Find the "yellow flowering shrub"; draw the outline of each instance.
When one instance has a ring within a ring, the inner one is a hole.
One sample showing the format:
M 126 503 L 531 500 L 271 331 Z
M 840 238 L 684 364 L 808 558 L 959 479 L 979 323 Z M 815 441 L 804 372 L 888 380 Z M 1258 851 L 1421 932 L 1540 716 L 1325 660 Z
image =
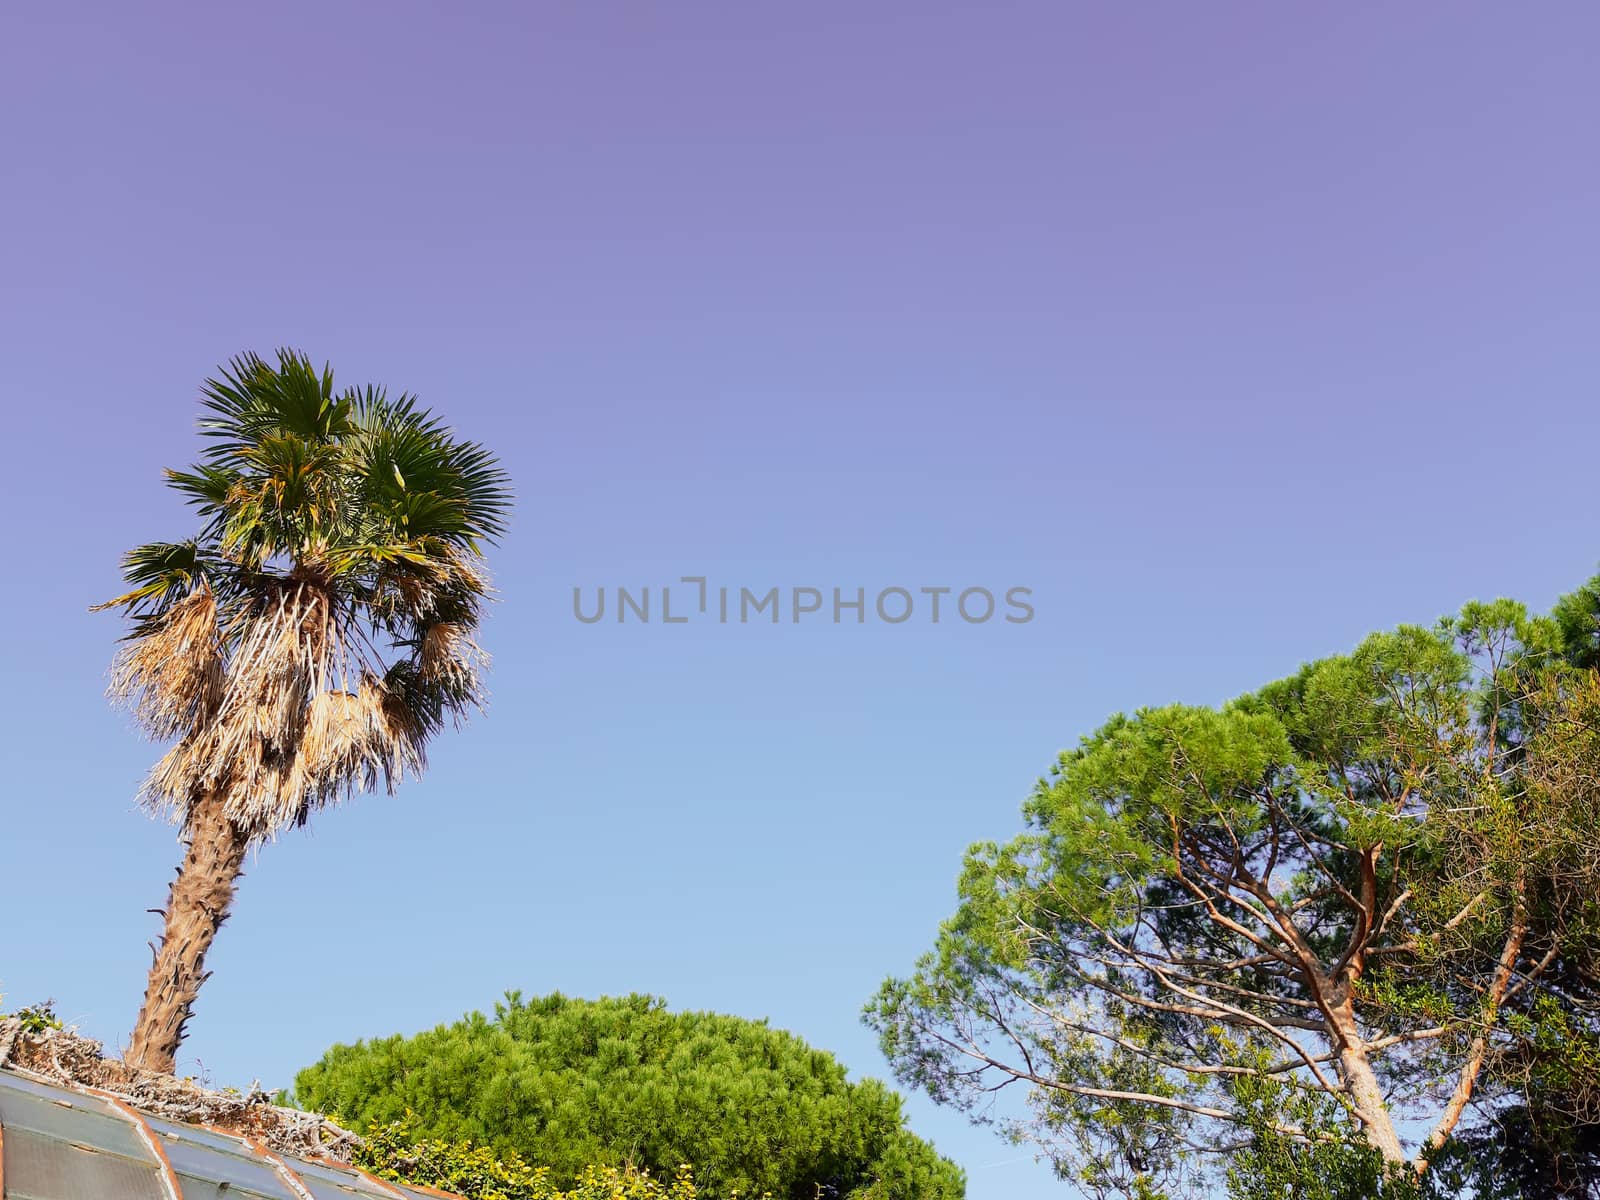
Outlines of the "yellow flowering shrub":
M 517 1154 L 497 1155 L 491 1148 L 473 1143 L 416 1138 L 409 1119 L 386 1124 L 371 1123 L 365 1134 L 365 1143 L 354 1159 L 355 1165 L 381 1178 L 457 1193 L 471 1200 L 699 1200 L 689 1164 L 680 1165 L 671 1180 L 658 1177 L 645 1170 L 607 1166 L 585 1167 L 571 1187 L 564 1191 L 552 1181 L 548 1167 L 530 1165 Z

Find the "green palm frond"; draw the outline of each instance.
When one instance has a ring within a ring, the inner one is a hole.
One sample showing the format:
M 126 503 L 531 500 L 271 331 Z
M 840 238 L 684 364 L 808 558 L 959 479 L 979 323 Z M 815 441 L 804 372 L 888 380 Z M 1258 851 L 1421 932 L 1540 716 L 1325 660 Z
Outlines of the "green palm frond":
M 298 558 L 340 536 L 341 527 L 350 523 L 349 482 L 345 456 L 337 443 L 309 440 L 291 434 L 275 433 L 264 437 L 235 454 L 238 471 L 222 532 L 222 548 L 259 567 L 275 557 Z
M 123 556 L 124 581 L 134 586 L 130 590 L 117 597 L 92 607 L 91 612 L 123 607 L 140 623 L 157 617 L 207 578 L 208 568 L 205 553 L 196 540 L 174 543 L 150 543 L 136 547 Z M 210 569 L 214 570 L 218 564 L 211 562 Z
M 237 469 L 219 467 L 203 463 L 196 465 L 192 472 L 184 472 L 170 469 L 165 472 L 169 485 L 184 495 L 189 503 L 203 515 L 211 516 L 221 512 L 229 502 L 232 489 L 240 482 L 241 474 Z
M 211 443 L 207 458 L 226 460 L 252 443 L 276 435 L 290 435 L 313 441 L 333 441 L 347 431 L 350 414 L 349 400 L 335 395 L 331 366 L 319 373 L 304 354 L 281 348 L 276 368 L 254 353 L 233 358 L 217 379 L 207 380 L 202 387 L 202 405 L 209 415 L 200 421 L 201 432 Z
M 480 540 L 493 541 L 503 534 L 510 501 L 507 479 L 494 457 L 477 443 L 457 441 L 449 429 L 416 406 L 415 398 L 405 394 L 392 402 L 380 390 L 370 389 L 353 397 L 353 436 L 347 440 L 375 516 L 386 517 L 412 536 L 427 534 L 470 547 Z

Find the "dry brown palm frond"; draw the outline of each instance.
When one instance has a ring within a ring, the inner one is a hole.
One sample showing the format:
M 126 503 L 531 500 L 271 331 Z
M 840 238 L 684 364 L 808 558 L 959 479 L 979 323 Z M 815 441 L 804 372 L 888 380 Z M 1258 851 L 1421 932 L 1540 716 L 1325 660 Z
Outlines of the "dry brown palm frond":
M 149 807 L 184 818 L 195 796 L 222 796 L 225 815 L 253 839 L 268 840 L 285 828 L 303 823 L 311 812 L 361 791 L 394 790 L 406 775 L 421 775 L 427 741 L 446 719 L 483 704 L 482 672 L 488 660 L 472 638 L 482 577 L 468 556 L 457 554 L 429 577 L 395 575 L 390 598 L 405 606 L 405 624 L 420 631 L 410 654 L 385 676 L 384 658 L 361 627 L 341 618 L 328 590 L 310 578 L 286 578 L 235 612 L 225 634 L 216 633 L 215 605 L 210 610 L 217 658 L 204 720 L 165 726 L 182 737 L 151 771 L 140 796 Z M 451 616 L 428 623 L 417 610 Z M 194 623 L 204 611 L 199 604 L 184 620 Z M 224 662 L 221 645 L 231 650 Z
M 161 740 L 182 735 L 209 721 L 223 698 L 225 682 L 225 665 L 214 594 L 203 583 L 167 611 L 151 631 L 127 643 L 114 662 L 108 693 L 118 702 L 127 705 L 151 737 Z
M 245 750 L 250 741 L 258 739 L 267 748 L 287 752 L 297 742 L 310 698 L 324 689 L 339 667 L 333 660 L 342 648 L 324 593 L 304 584 L 287 587 L 252 613 L 229 665 L 229 686 L 218 713 L 217 723 L 230 731 L 229 745 L 218 749 L 229 754 Z
M 194 768 L 196 743 L 206 740 L 206 734 L 200 733 L 185 739 L 167 751 L 152 768 L 138 791 L 138 801 L 156 814 L 179 820 L 184 819 L 194 798 L 202 794 L 201 789 L 196 785 Z
M 488 664 L 488 657 L 473 639 L 467 626 L 453 622 L 443 622 L 430 627 L 424 636 L 417 656 L 418 671 L 421 678 L 431 681 L 464 682 L 473 676 L 473 692 L 477 690 L 475 678 Z
M 380 718 L 384 740 L 391 749 L 389 759 L 383 769 L 386 788 L 392 792 L 407 770 L 420 777 L 426 766 L 426 745 L 429 734 L 426 723 L 415 710 L 392 692 L 380 685 L 376 697 L 380 704 Z
M 292 772 L 284 781 L 285 792 L 298 800 L 302 810 L 334 803 L 354 792 L 376 790 L 380 781 L 391 794 L 406 773 L 421 774 L 421 747 L 410 724 L 393 720 L 390 697 L 382 682 L 370 674 L 363 678 L 357 691 L 325 692 L 312 701 L 304 733 L 296 754 Z
M 424 562 L 386 569 L 373 584 L 372 607 L 390 619 L 414 625 L 446 621 L 476 624 L 482 601 L 492 594 L 487 568 L 481 556 L 451 548 L 441 548 Z
M 203 725 L 197 725 L 155 765 L 142 790 L 142 798 L 150 807 L 182 814 L 195 796 L 218 792 L 227 796 L 229 813 L 244 830 L 263 831 L 278 826 L 294 803 L 282 790 L 282 775 L 292 764 L 307 716 L 309 700 L 325 688 L 329 673 L 328 652 L 339 647 L 325 594 L 314 587 L 292 583 L 265 596 L 236 617 L 229 631 L 234 649 L 226 666 L 225 685 Z
M 302 797 L 313 796 L 325 802 L 333 797 L 328 794 L 370 775 L 370 747 L 373 741 L 374 707 L 363 690 L 324 692 L 312 699 L 306 724 L 290 776 L 285 781 L 285 789 Z
M 405 707 L 389 694 L 380 680 L 368 675 L 355 691 L 329 691 L 311 697 L 292 750 L 278 751 L 261 743 L 253 754 L 222 725 L 175 747 L 157 764 L 146 783 L 142 798 L 152 807 L 181 815 L 190 797 L 208 790 L 223 797 L 224 812 L 238 827 L 258 839 L 269 840 L 282 830 L 303 823 L 311 812 L 362 791 L 375 791 L 380 785 L 391 794 L 406 774 L 420 775 L 424 765 L 422 730 Z
M 454 551 L 448 557 L 448 586 L 457 606 L 462 609 L 461 617 L 476 627 L 483 602 L 495 595 L 486 561 L 479 555 Z

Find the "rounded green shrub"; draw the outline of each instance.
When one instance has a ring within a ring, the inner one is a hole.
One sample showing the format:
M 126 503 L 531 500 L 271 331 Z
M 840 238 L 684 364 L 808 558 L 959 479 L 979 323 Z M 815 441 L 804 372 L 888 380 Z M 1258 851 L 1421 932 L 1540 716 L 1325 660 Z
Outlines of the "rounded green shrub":
M 763 1022 L 704 1012 L 674 1013 L 658 998 L 638 995 L 589 1001 L 554 995 L 527 1001 L 513 991 L 490 1018 L 478 1013 L 423 1033 L 336 1046 L 296 1078 L 296 1101 L 357 1123 L 406 1121 L 418 1138 L 478 1144 L 546 1169 L 553 1186 L 570 1190 L 591 1166 L 648 1170 L 656 1179 L 673 1179 L 682 1164 L 691 1164 L 702 1196 L 772 1197 L 789 1200 L 960 1200 L 965 1190 L 962 1171 L 905 1129 L 900 1098 L 877 1080 L 851 1081 L 835 1057 Z

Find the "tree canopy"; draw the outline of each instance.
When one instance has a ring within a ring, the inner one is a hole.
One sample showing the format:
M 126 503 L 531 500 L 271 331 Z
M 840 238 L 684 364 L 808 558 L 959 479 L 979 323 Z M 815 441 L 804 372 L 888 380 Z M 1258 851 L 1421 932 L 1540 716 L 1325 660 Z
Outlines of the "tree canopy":
M 661 999 L 638 995 L 589 1001 L 554 995 L 528 1001 L 512 991 L 489 1018 L 479 1012 L 428 1032 L 336 1046 L 296 1077 L 296 1102 L 358 1123 L 404 1121 L 420 1137 L 479 1143 L 549 1170 L 555 1184 L 571 1187 L 590 1165 L 632 1165 L 669 1179 L 681 1164 L 692 1164 L 697 1185 L 712 1196 L 771 1194 L 781 1200 L 960 1200 L 965 1184 L 959 1169 L 905 1129 L 900 1098 L 876 1080 L 851 1081 L 835 1057 L 763 1022 L 704 1012 L 670 1012 Z
M 265 841 L 342 796 L 421 771 L 430 737 L 480 706 L 482 655 L 473 640 L 489 588 L 482 547 L 503 533 L 510 500 L 508 479 L 488 449 L 460 438 L 412 397 L 370 386 L 336 389 L 331 367 L 318 371 L 304 355 L 283 349 L 273 365 L 253 354 L 241 356 L 202 388 L 205 455 L 188 471 L 167 470 L 167 481 L 195 510 L 201 529 L 187 541 L 144 544 L 124 556 L 124 575 L 132 590 L 99 607 L 123 609 L 132 625 L 113 672 L 112 694 L 126 702 L 152 739 L 175 743 L 149 775 L 141 796 L 151 808 L 188 820 L 209 800 L 247 839 Z
M 1595 673 L 1594 587 L 1538 619 L 1510 601 L 1474 605 L 1432 627 L 1400 627 L 1220 707 L 1174 705 L 1118 716 L 1062 757 L 1025 807 L 1028 831 L 1010 843 L 975 845 L 961 875 L 959 908 L 910 978 L 888 980 L 866 1014 L 903 1081 L 1042 1146 L 1063 1175 L 1104 1194 L 1171 1196 L 1234 1176 L 1236 1194 L 1405 1195 L 1415 1190 L 1470 1116 L 1534 1095 L 1592 1108 L 1600 1075 L 1600 1025 L 1592 998 L 1600 826 L 1600 682 Z M 1248 1192 L 1241 1164 L 1327 1187 L 1337 1157 L 1347 1191 Z M 1025 1114 L 1003 1115 L 994 1098 L 1014 1084 L 1030 1096 Z

